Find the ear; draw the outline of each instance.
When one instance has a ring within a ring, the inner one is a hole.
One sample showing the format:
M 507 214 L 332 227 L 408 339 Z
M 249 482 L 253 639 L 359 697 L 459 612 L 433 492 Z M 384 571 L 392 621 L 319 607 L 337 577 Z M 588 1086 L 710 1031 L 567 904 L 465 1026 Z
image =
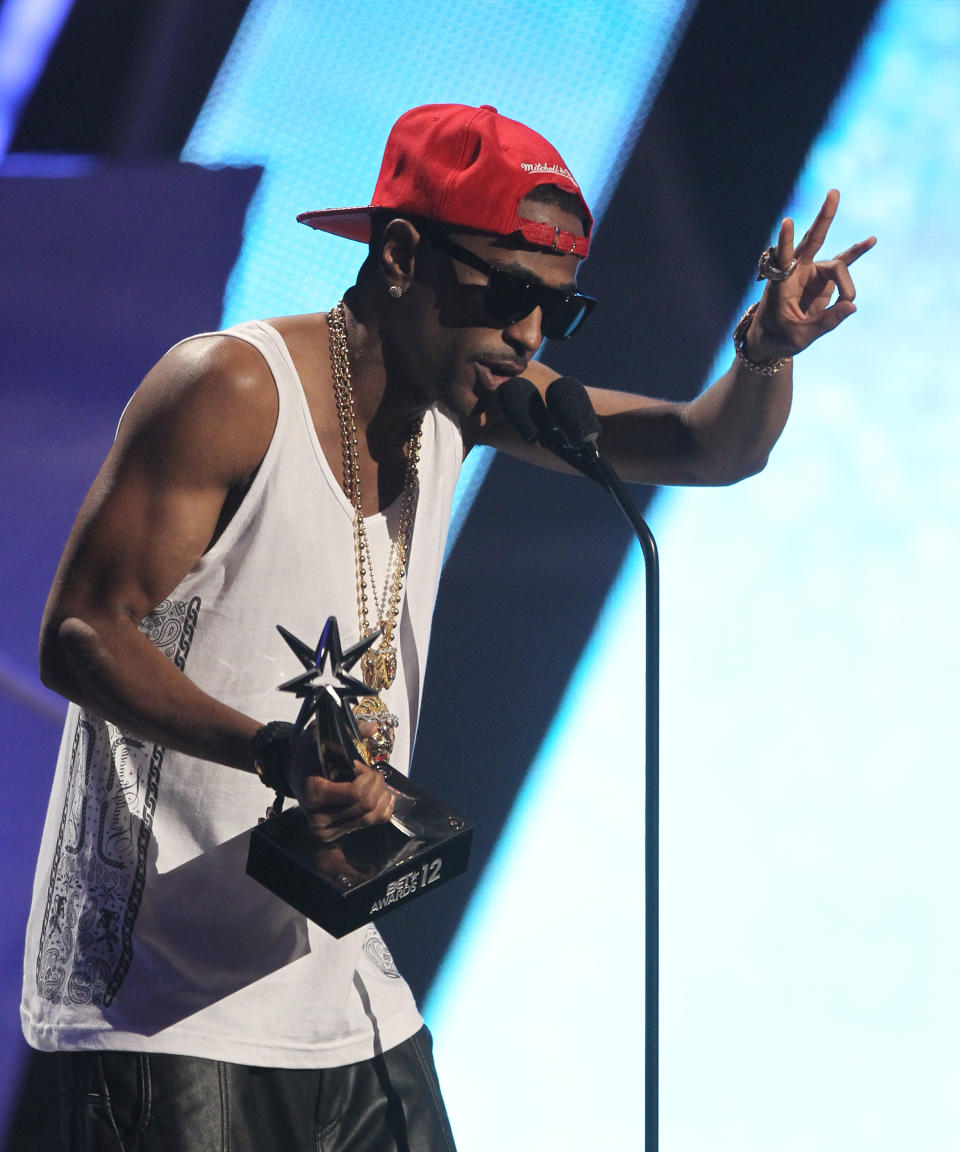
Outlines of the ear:
M 396 286 L 405 291 L 413 280 L 420 236 L 419 232 L 413 222 L 403 218 L 397 218 L 389 222 L 384 229 L 379 262 L 381 271 L 388 285 L 392 287 Z

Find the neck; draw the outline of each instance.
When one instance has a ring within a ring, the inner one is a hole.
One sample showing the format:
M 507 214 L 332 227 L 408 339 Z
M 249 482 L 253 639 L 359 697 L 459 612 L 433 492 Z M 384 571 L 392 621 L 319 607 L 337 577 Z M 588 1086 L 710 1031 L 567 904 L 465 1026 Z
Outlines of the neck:
M 344 295 L 345 322 L 350 370 L 358 433 L 366 442 L 371 455 L 376 458 L 389 453 L 404 444 L 409 435 L 411 422 L 418 418 L 429 405 L 416 389 L 407 384 L 403 373 L 390 365 L 384 347 L 381 312 L 362 285 L 357 284 Z

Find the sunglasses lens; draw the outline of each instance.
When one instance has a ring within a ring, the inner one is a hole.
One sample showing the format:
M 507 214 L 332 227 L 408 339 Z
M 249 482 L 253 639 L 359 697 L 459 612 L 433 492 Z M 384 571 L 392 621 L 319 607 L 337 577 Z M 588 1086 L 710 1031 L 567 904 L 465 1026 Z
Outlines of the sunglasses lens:
M 574 298 L 568 298 L 552 307 L 544 307 L 542 313 L 542 334 L 549 339 L 557 340 L 564 339 L 579 327 L 584 317 L 579 302 Z
M 485 307 L 492 318 L 510 324 L 515 323 L 529 314 L 538 305 L 537 294 L 535 286 L 509 274 L 491 270 L 485 296 Z
M 542 333 L 548 339 L 561 340 L 573 335 L 587 318 L 595 302 L 591 298 L 564 294 L 542 286 L 526 282 L 510 274 L 491 270 L 485 297 L 485 306 L 492 319 L 508 324 L 514 324 L 528 315 L 539 305 L 542 315 Z
M 553 340 L 563 340 L 573 335 L 581 326 L 592 310 L 594 302 L 591 298 L 579 296 L 564 296 L 545 302 L 542 306 L 542 331 L 544 336 Z

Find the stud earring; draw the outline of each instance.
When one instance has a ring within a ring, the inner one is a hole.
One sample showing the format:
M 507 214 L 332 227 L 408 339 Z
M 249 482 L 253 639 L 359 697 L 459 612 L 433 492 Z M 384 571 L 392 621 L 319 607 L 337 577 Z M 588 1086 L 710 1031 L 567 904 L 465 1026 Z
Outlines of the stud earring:
M 396 300 L 400 299 L 404 295 L 405 289 L 398 285 L 390 285 L 388 288 L 388 293 L 390 297 Z

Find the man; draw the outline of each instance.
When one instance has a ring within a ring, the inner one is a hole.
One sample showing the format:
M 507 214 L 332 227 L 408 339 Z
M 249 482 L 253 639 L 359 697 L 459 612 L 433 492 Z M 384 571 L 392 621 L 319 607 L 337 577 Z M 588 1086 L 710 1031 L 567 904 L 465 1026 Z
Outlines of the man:
M 321 841 L 391 818 L 395 798 L 370 762 L 386 747 L 394 764 L 406 767 L 416 723 L 432 611 L 458 466 L 473 444 L 485 443 L 554 466 L 556 460 L 521 442 L 500 417 L 494 393 L 505 380 L 521 373 L 542 391 L 557 374 L 532 359 L 545 336 L 565 339 L 587 319 L 593 303 L 575 291 L 577 267 L 590 248 L 591 214 L 562 159 L 544 139 L 491 108 L 433 105 L 408 112 L 391 131 L 371 207 L 305 213 L 303 223 L 370 243 L 356 284 L 330 313 L 273 319 L 182 342 L 150 372 L 124 412 L 115 443 L 79 514 L 51 591 L 41 634 L 44 681 L 72 700 L 41 851 L 28 936 L 23 1005 L 24 1034 L 38 1048 L 60 1051 L 68 1148 L 452 1149 L 423 1022 L 372 926 L 335 941 L 244 875 L 247 832 L 264 809 L 263 782 L 295 797 Z M 616 392 L 592 391 L 608 457 L 627 479 L 648 483 L 728 483 L 761 469 L 788 416 L 792 356 L 855 311 L 849 266 L 874 243 L 868 239 L 829 261 L 814 262 L 838 205 L 833 192 L 796 250 L 789 219 L 761 263 L 764 297 L 737 326 L 734 366 L 697 400 L 685 406 Z M 364 703 L 355 780 L 335 783 L 321 773 L 314 741 L 274 718 L 297 705 L 275 689 L 300 669 L 274 630 L 278 622 L 311 642 L 331 613 L 349 645 L 380 627 L 382 635 L 363 657 L 363 675 L 375 694 Z

